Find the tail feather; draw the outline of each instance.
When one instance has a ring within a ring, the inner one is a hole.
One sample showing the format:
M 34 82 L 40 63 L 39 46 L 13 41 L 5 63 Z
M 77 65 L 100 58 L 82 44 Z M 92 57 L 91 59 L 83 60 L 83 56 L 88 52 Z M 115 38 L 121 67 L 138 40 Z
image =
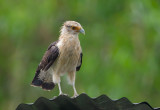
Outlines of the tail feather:
M 38 79 L 34 79 L 31 84 L 31 85 L 36 86 L 41 86 L 43 83 L 43 81 Z
M 42 85 L 42 89 L 48 90 L 52 90 L 55 86 L 56 85 L 52 82 L 48 83 L 43 83 Z
M 55 86 L 56 85 L 52 82 L 45 82 L 42 80 L 36 79 L 32 81 L 31 85 L 34 86 L 38 86 L 43 88 L 41 89 L 48 90 L 52 90 Z
M 31 84 L 33 86 L 37 86 L 42 87 L 42 89 L 48 90 L 52 90 L 55 86 L 55 85 L 52 80 L 52 75 L 46 72 L 41 72 L 38 74 L 36 74 Z

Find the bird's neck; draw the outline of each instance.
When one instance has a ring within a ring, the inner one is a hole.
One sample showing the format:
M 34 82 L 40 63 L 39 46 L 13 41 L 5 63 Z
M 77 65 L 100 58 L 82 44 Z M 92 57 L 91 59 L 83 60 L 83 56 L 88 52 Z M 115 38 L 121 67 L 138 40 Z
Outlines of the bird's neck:
M 78 35 L 69 35 L 71 34 L 68 35 L 64 34 L 66 35 L 62 35 L 59 37 L 59 41 L 58 45 L 57 43 L 58 47 L 62 47 L 63 46 L 65 48 L 69 48 L 64 46 L 69 46 L 74 47 L 76 45 L 80 46 L 78 45 L 80 45 L 80 41 L 79 40 Z
M 69 40 L 67 41 L 74 40 L 79 40 L 78 35 L 79 34 L 72 34 L 64 33 L 66 34 L 61 34 L 59 38 L 59 40 Z

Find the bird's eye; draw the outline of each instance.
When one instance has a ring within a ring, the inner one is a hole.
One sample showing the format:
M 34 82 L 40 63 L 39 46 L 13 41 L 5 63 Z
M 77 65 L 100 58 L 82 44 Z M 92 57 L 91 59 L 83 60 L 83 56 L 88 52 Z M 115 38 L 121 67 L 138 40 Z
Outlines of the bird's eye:
M 75 30 L 77 28 L 73 26 L 72 29 Z
M 72 27 L 70 25 L 66 25 L 66 27 Z

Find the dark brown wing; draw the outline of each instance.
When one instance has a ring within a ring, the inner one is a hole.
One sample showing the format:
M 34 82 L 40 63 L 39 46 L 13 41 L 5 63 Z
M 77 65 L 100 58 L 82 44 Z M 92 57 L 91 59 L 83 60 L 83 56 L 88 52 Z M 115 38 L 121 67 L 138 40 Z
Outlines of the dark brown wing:
M 76 66 L 76 71 L 79 71 L 81 67 L 82 63 L 82 61 L 83 53 L 80 54 L 80 58 L 77 68 Z
M 41 70 L 47 71 L 49 68 L 54 62 L 58 56 L 59 54 L 59 50 L 57 46 L 56 45 L 57 42 L 53 42 L 48 48 L 48 49 L 45 53 L 37 69 L 37 72 Z
M 50 67 L 55 61 L 59 54 L 59 50 L 57 46 L 56 45 L 58 41 L 55 41 L 57 42 L 53 42 L 52 45 L 51 43 L 44 55 L 39 65 L 38 66 L 37 70 L 36 71 L 35 76 L 32 82 L 32 85 L 36 86 L 40 86 L 44 83 L 43 80 L 45 79 L 39 79 L 39 75 L 43 69 L 44 72 L 48 70 Z

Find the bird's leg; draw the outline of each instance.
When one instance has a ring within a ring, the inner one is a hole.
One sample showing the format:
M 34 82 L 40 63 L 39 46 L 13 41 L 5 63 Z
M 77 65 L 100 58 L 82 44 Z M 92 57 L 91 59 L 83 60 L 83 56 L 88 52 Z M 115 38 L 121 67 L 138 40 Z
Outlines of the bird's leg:
M 74 93 L 73 97 L 77 97 L 78 95 L 78 94 L 75 87 L 75 81 L 74 79 L 73 86 Z
M 53 82 L 56 84 L 58 84 L 59 91 L 59 95 L 64 95 L 61 89 L 61 84 L 60 86 L 61 79 L 60 81 L 60 76 L 57 72 L 57 74 L 53 74 Z
M 60 82 L 58 82 L 59 94 L 59 95 L 63 95 L 63 91 L 62 93 Z
M 76 78 L 75 72 L 72 72 L 68 73 L 68 74 L 70 81 L 70 83 L 73 87 L 74 93 L 73 98 L 78 96 L 78 94 L 75 87 L 75 76 Z
M 65 94 L 62 92 L 60 82 L 58 83 L 59 91 L 59 95 L 63 95 L 68 96 L 68 94 Z

